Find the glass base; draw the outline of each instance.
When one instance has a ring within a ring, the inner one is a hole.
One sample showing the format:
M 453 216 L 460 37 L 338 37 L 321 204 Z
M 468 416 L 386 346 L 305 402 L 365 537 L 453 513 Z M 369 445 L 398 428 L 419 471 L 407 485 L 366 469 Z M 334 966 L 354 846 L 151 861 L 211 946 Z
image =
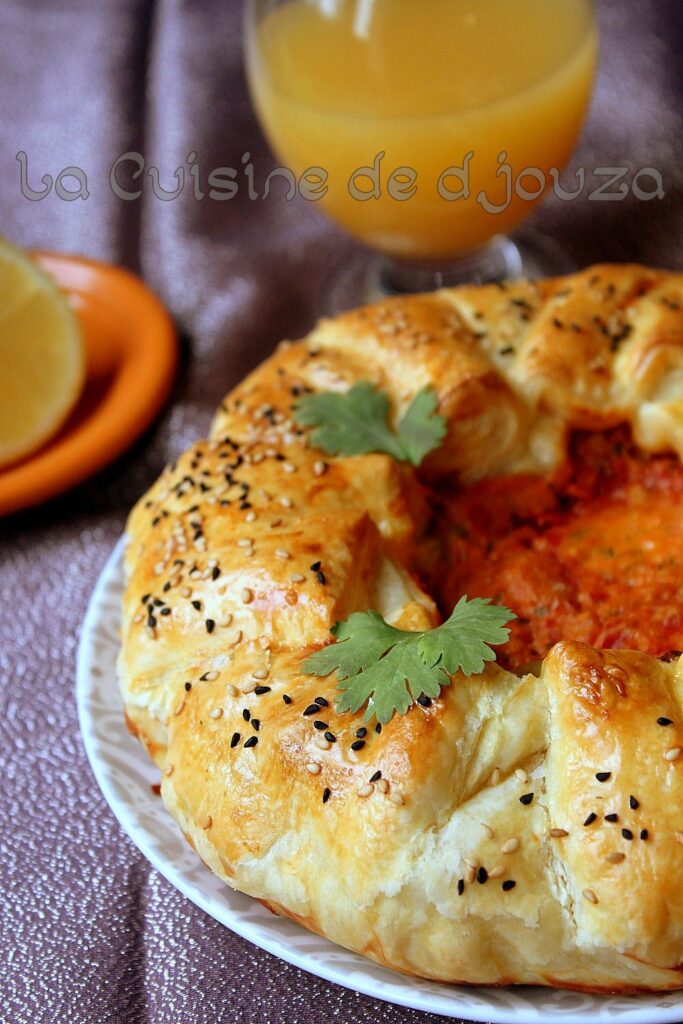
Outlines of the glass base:
M 543 236 L 526 234 L 522 239 L 499 235 L 479 249 L 465 253 L 456 259 L 442 263 L 400 261 L 369 252 L 346 258 L 343 264 L 335 268 L 325 289 L 324 315 L 334 315 L 361 305 L 378 301 L 393 296 L 418 293 L 465 284 L 484 284 L 522 278 L 533 279 L 570 273 L 575 269 L 566 253 L 553 241 Z

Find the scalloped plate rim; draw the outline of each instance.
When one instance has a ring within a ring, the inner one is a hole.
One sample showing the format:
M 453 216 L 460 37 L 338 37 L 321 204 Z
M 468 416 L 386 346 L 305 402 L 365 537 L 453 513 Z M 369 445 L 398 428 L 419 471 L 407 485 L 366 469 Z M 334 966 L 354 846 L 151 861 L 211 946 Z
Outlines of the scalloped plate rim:
M 121 591 L 123 578 L 122 559 L 125 537 L 121 537 L 106 561 L 93 591 L 82 626 L 77 655 L 76 698 L 80 730 L 90 767 L 106 801 L 126 834 L 154 868 L 188 899 L 224 926 L 271 954 L 322 979 L 391 1004 L 453 1018 L 502 1024 L 598 1024 L 616 1020 L 630 1024 L 678 1024 L 683 1018 L 683 991 L 631 997 L 600 996 L 539 987 L 497 988 L 453 986 L 403 975 L 385 968 L 269 912 L 256 901 L 229 888 L 210 872 L 191 850 L 168 813 L 149 787 L 158 774 L 142 749 L 126 730 L 115 671 L 118 642 L 114 639 L 119 623 L 118 613 L 106 605 Z M 96 729 L 103 713 L 96 693 L 98 686 L 105 686 L 108 712 L 119 711 L 120 730 L 107 731 L 108 743 L 127 756 L 128 782 L 138 790 L 134 801 L 116 778 L 122 767 L 109 758 Z M 159 833 L 167 844 L 178 845 L 192 858 L 192 871 L 199 876 L 199 882 L 191 880 L 178 862 L 155 846 L 155 838 L 148 821 L 156 816 Z M 587 1009 L 561 1009 L 562 998 L 587 1002 Z M 316 955 L 306 949 L 306 943 L 316 943 L 323 955 Z M 104 667 L 99 666 L 98 646 L 105 648 Z M 292 941 L 304 948 L 293 948 Z

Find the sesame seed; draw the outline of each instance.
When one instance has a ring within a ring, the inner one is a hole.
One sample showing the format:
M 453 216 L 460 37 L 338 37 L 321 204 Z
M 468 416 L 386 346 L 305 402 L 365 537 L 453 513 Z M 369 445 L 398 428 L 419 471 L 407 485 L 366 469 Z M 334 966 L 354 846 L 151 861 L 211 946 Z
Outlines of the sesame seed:
M 174 764 L 170 764 L 165 767 L 164 771 L 164 775 L 168 777 L 169 777 L 173 774 L 174 770 Z
M 384 778 L 378 780 L 377 784 L 377 788 L 381 793 L 386 794 L 389 792 L 389 784 L 386 779 L 382 779 Z
M 612 772 L 608 771 L 604 771 L 602 772 L 598 772 L 595 776 L 597 780 L 602 783 L 607 782 L 611 777 Z
M 223 709 L 219 707 L 214 707 L 209 713 L 209 717 L 212 719 L 219 719 L 223 714 Z
M 253 539 L 244 537 L 246 538 L 238 538 L 237 542 L 237 546 L 244 548 L 253 546 Z
M 185 706 L 185 701 L 183 700 L 178 704 L 174 710 L 174 715 L 176 715 L 177 716 L 181 714 Z
M 501 887 L 503 891 L 509 891 L 513 889 L 516 885 L 516 881 L 510 879 L 503 882 Z
M 207 681 L 214 681 L 219 678 L 219 671 L 212 670 L 204 674 L 200 679 Z
M 321 460 L 317 460 L 313 465 L 313 472 L 316 477 L 320 477 L 325 473 L 327 468 L 327 464 Z
M 517 779 L 523 784 L 527 783 L 529 779 L 527 772 L 520 768 L 515 770 L 514 774 Z
M 365 797 L 369 796 L 373 793 L 375 788 L 373 784 L 369 783 L 363 785 L 357 789 L 357 795 L 360 797 Z
M 310 762 L 306 764 L 306 769 L 310 774 L 315 775 L 319 774 L 321 770 L 321 765 L 315 762 Z
M 621 833 L 624 839 L 629 841 L 633 840 L 633 833 L 630 829 L 626 828 L 622 828 Z
M 289 474 L 296 472 L 296 466 L 290 462 L 287 461 L 282 463 L 282 467 L 284 471 Z
M 625 854 L 621 852 L 611 852 L 605 859 L 610 863 L 615 864 L 623 862 L 625 859 Z
M 190 598 L 192 594 L 191 588 L 187 586 L 183 586 L 180 591 L 180 595 L 184 598 Z
M 519 798 L 519 802 L 526 806 L 530 805 L 532 803 L 534 796 L 534 792 L 525 794 Z
M 213 823 L 212 815 L 207 815 L 201 827 L 204 831 L 210 829 Z
M 519 847 L 519 840 L 516 838 L 509 838 L 501 847 L 501 852 L 505 854 L 513 853 L 517 851 Z
M 248 511 L 245 517 L 245 521 L 250 523 L 253 522 L 256 518 L 256 514 L 253 510 L 249 510 L 251 511 Z
M 294 583 L 300 583 L 305 582 L 305 576 L 300 573 L 294 573 L 290 575 L 290 581 Z
M 505 874 L 506 868 L 502 865 L 498 865 L 490 870 L 488 874 L 489 879 L 496 879 L 501 877 Z
M 678 759 L 681 754 L 683 750 L 680 746 L 676 746 L 669 749 L 665 752 L 664 757 L 668 762 L 672 762 Z
M 258 680 L 263 680 L 268 678 L 269 672 L 267 669 L 256 669 L 251 674 L 251 678 Z
M 639 808 L 640 805 L 638 800 L 632 795 L 629 798 L 629 807 L 634 810 Z
M 657 724 L 663 727 L 667 727 L 673 724 L 673 722 L 670 718 L 663 716 L 657 717 Z
M 243 588 L 241 592 L 241 599 L 244 604 L 248 604 L 252 602 L 253 598 L 253 591 L 248 588 Z
M 594 812 L 590 812 L 586 819 L 585 819 L 583 823 L 584 827 L 590 826 L 597 818 L 597 814 Z
M 553 838 L 561 838 L 565 837 L 569 835 L 568 831 L 562 828 L 551 828 L 549 834 Z
M 589 902 L 593 904 L 598 904 L 598 897 L 592 889 L 584 889 L 582 894 L 584 898 Z
M 230 746 L 232 748 L 236 747 L 239 742 L 241 737 L 239 732 L 234 732 L 231 739 Z
M 315 741 L 315 745 L 320 749 L 325 750 L 329 750 L 332 744 L 326 739 L 322 736 L 318 736 Z
M 255 681 L 246 681 L 240 685 L 239 689 L 241 693 L 246 695 L 255 692 L 257 687 Z
M 358 751 L 362 749 L 366 745 L 365 740 L 361 739 L 354 741 L 351 745 L 351 751 Z
M 677 842 L 683 845 L 683 832 L 679 831 L 678 830 L 675 834 L 675 839 L 676 837 Z
M 491 774 L 489 781 L 490 785 L 494 786 L 498 784 L 500 780 L 501 776 L 500 768 L 496 767 Z
M 277 558 L 284 560 L 288 560 L 291 557 L 289 551 L 285 550 L 287 549 L 278 548 L 275 552 Z
M 244 746 L 246 748 L 251 748 L 256 746 L 258 742 L 258 736 L 251 736 L 245 741 Z
M 488 839 L 493 839 L 494 835 L 493 829 L 486 823 L 481 823 L 481 827 L 484 834 Z
M 465 875 L 465 879 L 469 885 L 474 882 L 476 878 L 477 872 L 477 867 L 474 865 L 469 865 Z
M 329 800 L 331 794 L 331 790 L 330 789 L 326 787 L 323 791 L 322 798 L 322 802 L 325 803 Z

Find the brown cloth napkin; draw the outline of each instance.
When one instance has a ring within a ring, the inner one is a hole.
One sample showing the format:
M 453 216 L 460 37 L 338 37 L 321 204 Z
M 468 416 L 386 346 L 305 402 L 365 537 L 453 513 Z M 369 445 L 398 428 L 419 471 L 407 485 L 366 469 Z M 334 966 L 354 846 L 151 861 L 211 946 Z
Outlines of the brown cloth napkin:
M 201 168 L 239 165 L 247 151 L 262 178 L 272 162 L 251 110 L 241 67 L 241 4 L 235 0 L 3 0 L 0 10 L 0 231 L 23 245 L 78 253 L 123 264 L 140 273 L 170 308 L 183 334 L 185 359 L 167 412 L 124 458 L 83 486 L 41 508 L 0 521 L 0 821 L 1 932 L 0 1021 L 7 1024 L 203 1024 L 415 1022 L 438 1019 L 387 1005 L 322 982 L 248 944 L 195 908 L 151 868 L 124 835 L 95 785 L 79 737 L 74 698 L 74 664 L 78 632 L 94 582 L 123 527 L 127 510 L 167 462 L 205 431 L 219 398 L 282 338 L 306 332 L 323 304 L 326 284 L 337 263 L 357 251 L 312 205 L 273 194 L 264 201 L 196 202 L 188 189 L 175 201 L 160 201 L 145 186 L 141 200 L 127 203 L 111 193 L 108 172 L 119 154 L 136 149 L 160 169 L 162 185 L 173 188 L 173 172 L 194 150 Z M 661 171 L 667 196 L 662 200 L 548 202 L 530 226 L 562 242 L 577 266 L 600 260 L 631 260 L 677 268 L 683 265 L 682 5 L 679 0 L 602 0 L 599 6 L 603 30 L 600 76 L 592 112 L 573 166 L 625 166 L 632 175 L 646 165 Z M 21 195 L 19 151 L 26 152 L 30 187 L 40 188 L 40 178 L 74 164 L 86 171 L 90 197 L 67 202 L 53 193 L 37 202 Z

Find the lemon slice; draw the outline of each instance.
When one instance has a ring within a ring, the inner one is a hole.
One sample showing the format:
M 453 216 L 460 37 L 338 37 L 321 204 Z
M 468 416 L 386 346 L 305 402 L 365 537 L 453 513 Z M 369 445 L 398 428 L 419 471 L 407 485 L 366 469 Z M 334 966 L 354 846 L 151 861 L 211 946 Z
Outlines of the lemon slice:
M 85 352 L 78 321 L 55 283 L 20 249 L 0 239 L 0 468 L 19 459 L 37 449 L 57 431 L 75 405 L 82 388 L 85 371 Z

